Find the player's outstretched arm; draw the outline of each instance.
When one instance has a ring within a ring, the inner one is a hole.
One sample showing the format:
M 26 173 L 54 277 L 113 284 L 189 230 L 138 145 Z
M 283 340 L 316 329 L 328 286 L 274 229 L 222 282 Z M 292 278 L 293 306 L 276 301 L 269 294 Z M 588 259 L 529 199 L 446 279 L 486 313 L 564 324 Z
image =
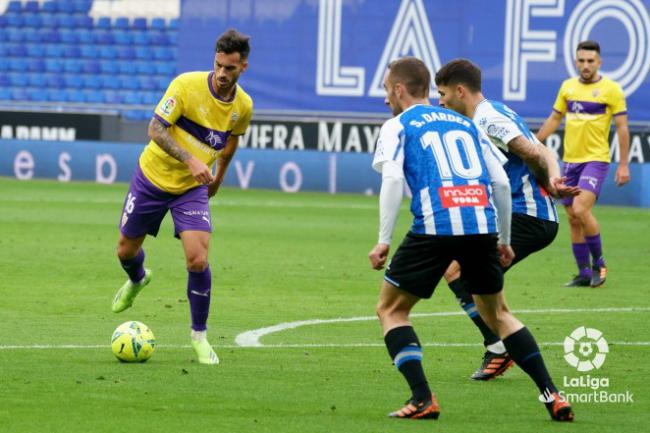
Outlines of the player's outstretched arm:
M 540 143 L 538 146 L 547 163 L 549 180 L 549 185 L 545 187 L 546 191 L 555 198 L 559 198 L 572 197 L 578 195 L 580 192 L 580 188 L 576 186 L 567 186 L 565 183 L 566 179 L 562 177 L 558 161 L 554 153 L 546 146 Z
M 562 121 L 563 114 L 553 110 L 540 129 L 536 135 L 538 139 L 542 142 L 551 134 L 556 131 L 559 127 Z
M 630 140 L 627 115 L 622 114 L 614 117 L 619 143 L 619 163 L 615 175 L 615 182 L 617 186 L 622 186 L 630 181 L 629 163 L 629 144 Z
M 148 129 L 149 137 L 162 149 L 171 156 L 181 162 L 185 163 L 188 167 L 194 178 L 199 184 L 209 184 L 213 179 L 212 174 L 206 164 L 194 157 L 177 143 L 173 138 L 166 127 L 155 117 L 151 119 Z
M 239 136 L 230 136 L 227 141 L 226 147 L 221 152 L 217 160 L 216 171 L 214 179 L 212 183 L 210 183 L 208 190 L 208 196 L 211 197 L 216 194 L 223 180 L 228 167 L 238 147 Z

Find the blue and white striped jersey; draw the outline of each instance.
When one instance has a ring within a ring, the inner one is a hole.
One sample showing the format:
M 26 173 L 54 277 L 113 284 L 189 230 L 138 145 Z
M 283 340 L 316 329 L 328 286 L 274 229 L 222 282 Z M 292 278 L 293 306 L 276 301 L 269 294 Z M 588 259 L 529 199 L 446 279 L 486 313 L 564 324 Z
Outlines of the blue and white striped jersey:
M 407 183 L 412 193 L 411 211 L 414 217 L 411 232 L 418 234 L 445 235 L 463 235 L 497 233 L 496 211 L 491 197 L 490 178 L 486 162 L 487 157 L 498 165 L 508 161 L 492 144 L 489 139 L 470 119 L 444 108 L 427 105 L 413 105 L 396 117 L 385 122 L 381 129 L 373 162 L 373 168 L 381 173 L 384 161 L 395 161 L 402 166 Z
M 541 219 L 558 222 L 557 212 L 553 200 L 539 184 L 523 160 L 509 151 L 508 144 L 512 139 L 522 135 L 532 143 L 538 145 L 542 145 L 518 114 L 502 103 L 485 99 L 476 108 L 474 120 L 490 138 L 492 142 L 506 154 L 508 161 L 504 167 L 510 181 L 512 196 L 512 212 L 529 215 Z

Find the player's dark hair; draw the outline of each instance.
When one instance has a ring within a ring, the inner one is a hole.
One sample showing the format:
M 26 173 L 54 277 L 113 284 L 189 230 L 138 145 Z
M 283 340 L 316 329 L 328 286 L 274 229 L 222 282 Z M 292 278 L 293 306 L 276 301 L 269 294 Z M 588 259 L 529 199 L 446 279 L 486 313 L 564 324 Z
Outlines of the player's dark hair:
M 600 53 L 600 47 L 598 42 L 591 40 L 587 40 L 579 43 L 577 47 L 576 51 L 581 50 L 596 51 L 599 55 Z
M 469 60 L 463 58 L 459 58 L 451 61 L 445 65 L 436 73 L 435 80 L 436 85 L 451 86 L 460 84 L 465 86 L 472 92 L 481 92 L 481 72 L 480 68 Z
M 387 66 L 390 71 L 390 80 L 394 83 L 402 83 L 406 88 L 410 95 L 417 98 L 428 98 L 431 80 L 431 76 L 429 71 L 425 64 L 421 60 L 414 57 L 404 57 L 393 61 Z
M 234 29 L 229 29 L 219 37 L 216 43 L 215 52 L 222 52 L 226 54 L 230 54 L 236 52 L 240 54 L 242 60 L 246 60 L 250 52 L 250 47 L 249 43 L 250 37 L 241 33 Z

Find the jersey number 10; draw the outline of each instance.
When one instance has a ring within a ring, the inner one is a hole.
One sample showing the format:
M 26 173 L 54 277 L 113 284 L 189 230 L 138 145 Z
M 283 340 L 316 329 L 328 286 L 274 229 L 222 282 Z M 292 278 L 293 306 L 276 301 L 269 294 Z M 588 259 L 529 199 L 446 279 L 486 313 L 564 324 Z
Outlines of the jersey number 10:
M 461 130 L 454 130 L 443 133 L 442 140 L 439 132 L 433 131 L 428 131 L 424 133 L 420 140 L 423 149 L 430 147 L 437 164 L 441 179 L 453 179 L 454 175 L 466 179 L 478 179 L 481 175 L 483 171 L 481 161 L 476 148 L 474 139 L 468 132 Z

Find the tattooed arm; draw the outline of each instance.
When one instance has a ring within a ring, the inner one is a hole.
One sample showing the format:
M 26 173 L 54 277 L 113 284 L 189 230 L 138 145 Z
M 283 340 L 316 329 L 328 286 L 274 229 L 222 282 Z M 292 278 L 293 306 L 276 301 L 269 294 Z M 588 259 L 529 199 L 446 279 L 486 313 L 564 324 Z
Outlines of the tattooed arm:
M 572 187 L 565 184 L 566 179 L 561 176 L 559 166 L 554 154 L 547 147 L 540 143 L 534 144 L 522 136 L 519 136 L 512 140 L 508 143 L 509 150 L 521 158 L 527 165 L 542 187 L 552 196 L 556 198 L 572 197 L 578 195 L 580 191 L 578 187 Z
M 536 145 L 532 143 L 522 135 L 520 135 L 507 143 L 508 149 L 513 153 L 521 158 L 526 164 L 540 184 L 547 189 L 550 185 L 549 165 L 546 156 L 541 148 L 541 145 Z M 558 164 L 554 161 L 556 166 Z
M 179 146 L 170 134 L 167 128 L 155 117 L 151 119 L 148 129 L 149 137 L 163 150 L 168 154 L 177 160 L 186 164 L 195 180 L 200 184 L 210 184 L 214 180 L 211 172 L 207 165 L 193 156 L 183 148 Z

